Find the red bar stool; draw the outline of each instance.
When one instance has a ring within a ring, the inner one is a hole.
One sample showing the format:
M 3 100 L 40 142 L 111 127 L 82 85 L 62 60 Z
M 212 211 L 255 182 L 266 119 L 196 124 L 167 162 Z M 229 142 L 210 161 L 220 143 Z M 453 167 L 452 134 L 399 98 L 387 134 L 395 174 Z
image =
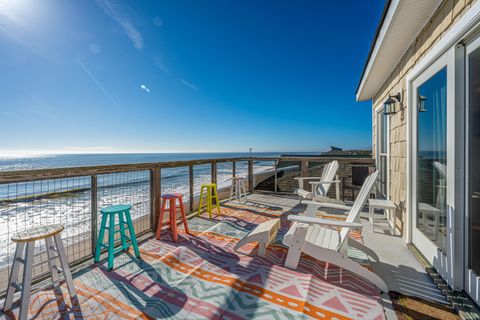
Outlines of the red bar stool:
M 169 202 L 170 226 L 172 232 L 172 237 L 174 242 L 178 241 L 177 229 L 176 218 L 177 208 L 176 201 L 178 200 L 184 226 L 186 234 L 190 233 L 189 232 L 185 211 L 183 203 L 183 195 L 178 193 L 174 193 L 170 194 L 166 194 L 161 196 L 162 200 L 162 205 L 159 219 L 157 227 L 156 238 L 159 241 L 164 218 L 164 214 L 166 210 L 166 204 L 168 200 Z

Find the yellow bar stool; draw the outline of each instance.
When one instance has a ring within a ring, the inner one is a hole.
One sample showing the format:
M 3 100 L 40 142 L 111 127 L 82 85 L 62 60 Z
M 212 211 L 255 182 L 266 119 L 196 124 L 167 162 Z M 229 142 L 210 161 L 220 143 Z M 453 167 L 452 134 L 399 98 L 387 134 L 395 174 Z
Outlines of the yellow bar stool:
M 208 184 L 202 184 L 201 187 L 200 200 L 198 210 L 198 215 L 200 216 L 202 208 L 206 207 L 209 214 L 209 217 L 212 218 L 213 202 L 214 199 L 217 210 L 217 214 L 219 215 L 221 214 L 220 209 L 218 196 L 217 191 L 217 187 L 215 183 L 210 183 Z M 204 195 L 206 200 L 204 203 Z

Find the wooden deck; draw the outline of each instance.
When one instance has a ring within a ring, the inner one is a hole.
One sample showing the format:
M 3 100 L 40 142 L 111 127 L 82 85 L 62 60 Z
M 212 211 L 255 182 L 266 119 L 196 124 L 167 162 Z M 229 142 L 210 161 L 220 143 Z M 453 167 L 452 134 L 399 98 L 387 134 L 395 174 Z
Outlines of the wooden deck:
M 80 293 L 78 308 L 69 309 L 51 289 L 38 289 L 32 298 L 30 315 L 38 319 L 48 319 L 54 316 L 88 317 L 91 310 L 97 310 L 99 316 L 123 315 L 118 318 L 141 317 L 146 315 L 156 317 L 185 318 L 201 311 L 206 313 L 195 315 L 201 318 L 210 318 L 215 313 L 235 315 L 240 312 L 252 312 L 243 314 L 247 318 L 256 318 L 262 312 L 287 312 L 294 317 L 308 315 L 310 309 L 294 309 L 292 304 L 286 309 L 279 308 L 278 302 L 271 302 L 268 295 L 254 296 L 255 303 L 249 311 L 244 306 L 252 298 L 250 293 L 243 292 L 243 288 L 250 288 L 256 272 L 264 272 L 262 279 L 282 278 L 292 282 L 308 300 L 301 301 L 324 313 L 332 312 L 331 316 L 353 318 L 360 317 L 359 311 L 353 311 L 349 301 L 363 301 L 362 318 L 395 319 L 395 314 L 388 298 L 375 293 L 378 289 L 355 276 L 341 272 L 341 277 L 335 276 L 340 270 L 334 266 L 328 266 L 317 260 L 303 257 L 304 263 L 299 270 L 294 271 L 283 267 L 286 250 L 280 246 L 282 231 L 277 237 L 277 241 L 267 253 L 266 258 L 257 257 L 255 246 L 245 246 L 238 255 L 232 251 L 233 246 L 249 228 L 274 217 L 284 218 L 289 214 L 300 214 L 306 209 L 295 196 L 275 194 L 254 193 L 248 195 L 248 202 L 240 204 L 236 201 L 222 201 L 223 215 L 212 218 L 194 216 L 189 224 L 193 232 L 191 236 L 183 235 L 180 243 L 172 243 L 167 231 L 160 241 L 150 238 L 142 243 L 141 250 L 144 260 L 138 262 L 128 254 L 121 254 L 116 260 L 115 270 L 111 273 L 107 272 L 102 264 L 95 266 L 85 266 L 74 273 L 75 283 Z M 446 303 L 445 299 L 401 238 L 393 235 L 387 222 L 379 223 L 373 232 L 368 220 L 368 209 L 362 215 L 364 244 L 379 257 L 380 262 L 373 262 L 369 265 L 387 284 L 390 290 L 440 303 Z M 322 294 L 310 292 L 311 288 L 320 288 L 347 307 L 344 311 L 335 308 Z M 291 295 L 282 291 L 285 284 L 276 285 L 264 283 L 262 287 L 272 289 L 282 302 Z M 232 281 L 238 288 L 215 284 L 207 275 L 219 274 L 224 281 Z M 199 288 L 207 288 L 215 295 L 209 296 Z M 300 283 L 306 283 L 305 288 L 300 288 Z M 188 268 L 192 268 L 192 272 L 185 273 Z M 179 293 L 181 300 L 175 300 Z
M 379 258 L 379 262 L 371 261 L 371 266 L 374 272 L 382 278 L 386 283 L 390 291 L 398 292 L 405 295 L 422 298 L 437 303 L 448 304 L 446 298 L 437 286 L 402 238 L 398 234 L 394 235 L 390 225 L 384 216 L 377 213 L 375 231 L 374 231 L 368 219 L 368 208 L 365 208 L 361 215 L 361 221 L 364 225 L 362 233 L 364 244 L 374 252 Z M 248 203 L 262 207 L 267 206 L 274 208 L 278 208 L 286 212 L 298 213 L 302 212 L 306 209 L 305 205 L 300 204 L 296 196 L 254 193 L 248 196 Z M 393 312 L 388 303 L 385 306 L 387 318 L 393 317 Z M 330 210 L 333 213 L 340 213 L 334 211 Z

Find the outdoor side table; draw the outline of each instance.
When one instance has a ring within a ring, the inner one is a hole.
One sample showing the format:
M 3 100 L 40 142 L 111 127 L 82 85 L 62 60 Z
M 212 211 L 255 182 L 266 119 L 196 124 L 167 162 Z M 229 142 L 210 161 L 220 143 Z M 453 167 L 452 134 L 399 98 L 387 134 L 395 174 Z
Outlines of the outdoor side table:
M 379 209 L 383 210 L 387 218 L 387 221 L 392 228 L 394 236 L 395 234 L 395 224 L 394 219 L 395 215 L 393 214 L 397 208 L 397 206 L 393 202 L 389 200 L 375 199 L 368 199 L 369 205 L 369 220 L 372 225 L 372 231 L 374 231 L 375 223 L 375 218 L 374 211 L 375 209 Z
M 430 205 L 426 203 L 418 203 L 418 207 L 417 210 L 418 214 L 422 216 L 421 218 L 421 222 L 423 227 L 431 230 L 433 235 L 433 239 L 431 240 L 436 241 L 438 238 L 438 236 L 440 221 L 441 210 Z M 433 226 L 429 225 L 427 222 L 427 216 L 429 216 L 433 218 Z

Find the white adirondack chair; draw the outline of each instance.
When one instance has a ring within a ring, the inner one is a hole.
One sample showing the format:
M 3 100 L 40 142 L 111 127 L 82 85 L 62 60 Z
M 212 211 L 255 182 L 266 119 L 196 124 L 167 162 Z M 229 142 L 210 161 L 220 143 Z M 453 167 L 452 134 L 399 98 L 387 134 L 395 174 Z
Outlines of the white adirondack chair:
M 292 269 L 296 269 L 302 252 L 322 261 L 331 263 L 359 275 L 374 284 L 384 293 L 389 291 L 384 281 L 374 273 L 347 257 L 347 247 L 349 244 L 355 247 L 361 246 L 348 236 L 350 229 L 361 229 L 363 225 L 358 221 L 360 213 L 366 202 L 372 188 L 378 176 L 378 171 L 376 171 L 367 177 L 352 207 L 329 203 L 324 203 L 312 201 L 304 201 L 308 205 L 306 215 L 307 216 L 289 215 L 288 219 L 293 222 L 289 230 L 283 239 L 283 243 L 289 247 L 287 256 L 285 266 Z M 319 207 L 326 207 L 347 210 L 348 214 L 346 221 L 340 221 L 329 219 L 324 219 L 316 217 L 316 212 Z
M 339 194 L 340 187 L 339 185 L 340 181 L 336 175 L 337 171 L 339 167 L 338 161 L 335 160 L 325 165 L 321 177 L 299 177 L 295 178 L 299 184 L 299 188 L 293 191 L 300 197 L 300 202 L 305 199 L 310 200 L 314 200 L 326 202 L 332 202 L 341 203 Z M 327 194 L 332 184 L 336 184 L 336 201 L 327 197 Z M 305 190 L 305 181 L 309 180 L 319 180 L 310 182 L 312 192 Z M 337 178 L 334 180 L 335 176 Z
M 446 165 L 440 162 L 436 161 L 435 160 L 434 165 L 434 166 L 439 174 L 440 178 L 438 181 L 437 190 L 438 188 L 437 195 L 436 204 L 436 208 L 440 210 L 440 211 L 444 211 L 445 209 L 446 186 L 447 174 L 447 169 Z

